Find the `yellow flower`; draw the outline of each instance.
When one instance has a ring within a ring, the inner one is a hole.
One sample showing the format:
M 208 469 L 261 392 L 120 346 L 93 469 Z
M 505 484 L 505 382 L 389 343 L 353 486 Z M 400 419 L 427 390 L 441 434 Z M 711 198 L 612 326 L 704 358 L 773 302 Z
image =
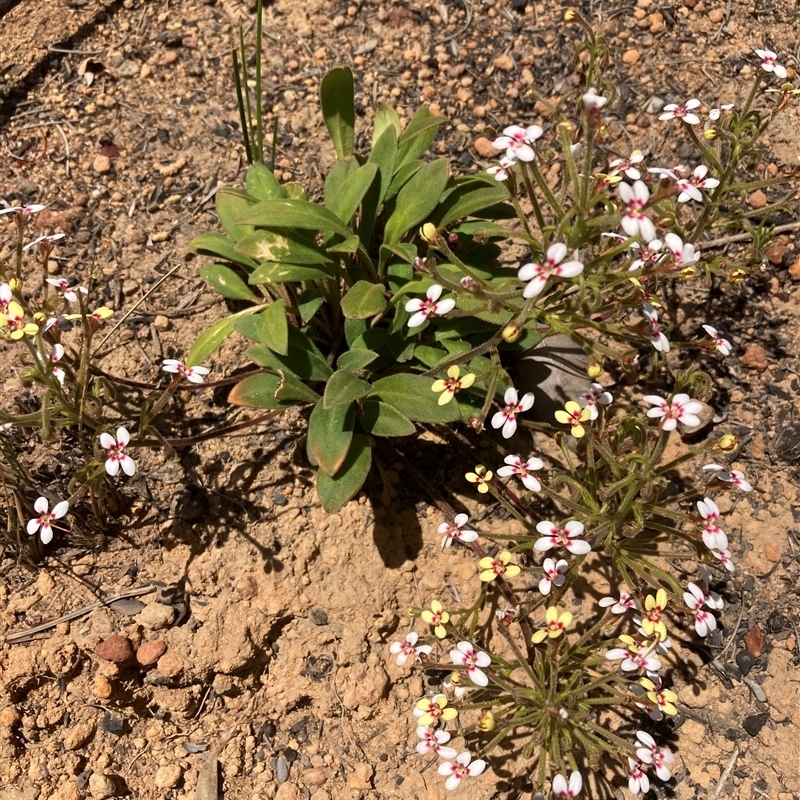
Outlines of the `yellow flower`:
M 642 618 L 642 628 L 648 637 L 657 634 L 661 642 L 667 638 L 667 630 L 661 616 L 667 606 L 668 598 L 665 590 L 662 588 L 657 591 L 656 596 L 648 595 L 645 599 L 645 612 Z
M 533 635 L 531 640 L 535 643 L 539 643 L 548 638 L 556 638 L 561 635 L 566 627 L 571 623 L 573 616 L 571 612 L 567 611 L 560 613 L 557 607 L 548 607 L 545 614 L 545 623 L 544 627 L 538 630 Z
M 504 341 L 511 343 L 516 342 L 520 337 L 522 333 L 522 329 L 517 323 L 508 323 L 503 329 L 501 334 Z
M 98 321 L 111 317 L 114 312 L 109 308 L 105 306 L 101 306 L 93 311 L 90 316 L 94 319 Z M 67 320 L 80 319 L 83 315 L 79 313 L 64 315 Z
M 598 378 L 602 373 L 603 369 L 601 363 L 593 359 L 590 363 L 587 369 L 587 374 L 589 378 L 594 379 Z
M 435 225 L 429 222 L 424 224 L 420 229 L 421 238 L 428 243 L 432 245 L 436 243 L 437 233 L 437 229 Z
M 726 453 L 730 453 L 736 450 L 739 444 L 739 440 L 737 436 L 733 434 L 724 434 L 720 439 L 718 443 L 719 449 Z
M 559 410 L 555 412 L 555 417 L 558 422 L 571 425 L 571 435 L 576 438 L 580 438 L 584 436 L 586 431 L 582 423 L 590 419 L 591 413 L 588 407 L 582 409 L 578 403 L 572 400 L 565 403 L 565 410 Z
M 647 678 L 641 678 L 639 681 L 640 685 L 645 689 L 648 700 L 655 705 L 657 705 L 662 712 L 669 715 L 677 715 L 677 708 L 675 704 L 678 698 L 677 694 L 673 691 L 668 689 L 657 688 L 653 681 Z
M 477 484 L 478 493 L 487 493 L 489 490 L 489 483 L 494 475 L 491 471 L 487 471 L 486 467 L 482 465 L 475 466 L 475 472 L 466 473 L 465 478 L 471 483 Z
M 5 313 L 0 313 L 0 326 L 4 327 L 8 329 L 10 338 L 16 340 L 21 339 L 24 335 L 33 336 L 38 332 L 39 328 L 34 322 L 24 322 L 24 310 L 20 304 L 15 301 L 9 302 Z
M 431 387 L 433 392 L 441 392 L 438 402 L 439 405 L 444 405 L 450 402 L 454 396 L 459 390 L 468 388 L 473 385 L 476 378 L 475 374 L 469 373 L 460 378 L 460 369 L 457 365 L 453 365 L 447 371 L 448 378 L 436 380 Z
M 484 732 L 487 732 L 495 729 L 496 725 L 496 721 L 493 712 L 489 709 L 483 709 L 478 722 L 479 729 Z
M 416 703 L 416 708 L 424 712 L 416 721 L 419 726 L 428 726 L 439 720 L 449 721 L 455 718 L 458 713 L 456 709 L 451 707 L 447 707 L 448 700 L 444 694 L 439 694 L 431 698 L 423 698 Z
M 445 624 L 449 621 L 450 617 L 449 613 L 443 610 L 443 605 L 437 600 L 433 600 L 430 609 L 426 609 L 421 612 L 421 617 L 427 624 L 435 626 L 434 631 L 436 637 L 442 639 L 447 635 Z
M 511 562 L 511 554 L 507 551 L 502 551 L 495 557 L 488 556 L 483 558 L 479 561 L 479 568 L 482 570 L 479 575 L 480 580 L 486 582 L 493 581 L 498 575 L 503 575 L 507 578 L 512 578 L 520 574 L 521 570 L 517 564 Z

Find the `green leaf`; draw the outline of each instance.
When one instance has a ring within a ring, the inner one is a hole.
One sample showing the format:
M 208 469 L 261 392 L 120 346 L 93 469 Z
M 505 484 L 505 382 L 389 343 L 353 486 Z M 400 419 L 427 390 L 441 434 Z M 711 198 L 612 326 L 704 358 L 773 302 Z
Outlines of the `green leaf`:
M 349 158 L 349 159 L 337 161 L 330 170 L 325 179 L 323 189 L 323 201 L 326 208 L 330 208 L 330 203 L 344 185 L 350 175 L 357 170 L 359 165 L 355 158 Z
M 378 172 L 378 166 L 373 163 L 366 163 L 351 173 L 344 182 L 342 186 L 330 200 L 326 199 L 326 206 L 345 223 L 349 223 L 359 207 L 364 197 L 374 180 Z
M 416 357 L 428 368 L 432 368 L 444 361 L 448 360 L 452 356 L 442 349 L 421 345 L 416 347 L 415 352 Z
M 246 183 L 247 193 L 258 201 L 281 198 L 285 196 L 284 190 L 272 171 L 267 168 L 264 164 L 258 162 L 249 166 L 246 176 Z
M 387 305 L 383 284 L 374 284 L 367 281 L 357 281 L 341 300 L 341 310 L 345 317 L 351 319 L 366 319 L 374 316 L 384 311 Z
M 334 478 L 321 469 L 317 473 L 317 492 L 325 512 L 332 513 L 337 511 L 349 501 L 362 487 L 369 473 L 372 462 L 372 453 L 369 446 L 368 437 L 362 434 L 354 434 L 352 442 L 347 457 Z
M 329 253 L 343 253 L 352 254 L 357 252 L 361 241 L 359 236 L 355 234 L 338 244 L 329 246 L 326 248 Z
M 387 191 L 385 200 L 389 200 L 394 197 L 405 184 L 424 166 L 424 162 L 420 161 L 413 161 L 403 167 L 395 174 Z
M 393 108 L 383 103 L 378 103 L 375 114 L 374 126 L 372 142 L 372 147 L 375 148 L 377 143 L 388 128 L 393 128 L 395 132 L 395 140 L 401 135 L 402 129 L 399 115 Z
M 513 318 L 514 314 L 512 311 L 505 309 L 494 311 L 489 310 L 485 298 L 479 298 L 463 293 L 459 298 L 459 310 L 468 312 L 471 315 L 483 321 L 491 323 L 499 326 L 504 326 Z
M 355 372 L 366 367 L 378 358 L 378 353 L 371 350 L 363 349 L 353 349 L 344 353 L 338 358 L 337 365 L 340 370 L 347 370 Z
M 308 197 L 306 189 L 300 184 L 297 182 L 291 181 L 283 184 L 283 189 L 287 199 L 307 201 Z
M 346 67 L 339 67 L 331 70 L 323 77 L 320 86 L 320 98 L 323 118 L 332 140 L 338 159 L 342 160 L 352 155 L 354 142 L 355 109 L 354 104 L 354 86 L 353 75 L 350 69 Z
M 323 402 L 325 409 L 329 409 L 342 405 L 347 405 L 368 395 L 372 389 L 371 384 L 357 377 L 355 373 L 340 369 L 331 376 L 326 385 Z
M 309 288 L 302 292 L 297 300 L 297 307 L 303 324 L 307 324 L 314 316 L 319 309 L 324 304 L 325 300 L 319 289 L 313 288 Z
M 275 352 L 284 356 L 288 355 L 288 325 L 285 306 L 281 300 L 276 300 L 256 317 L 256 328 L 259 341 Z
M 332 259 L 314 242 L 313 238 L 293 231 L 283 231 L 279 233 L 275 231 L 260 229 L 248 234 L 238 241 L 235 246 L 236 252 L 243 254 L 257 261 L 280 262 L 295 264 L 332 264 Z
M 387 222 L 384 233 L 384 240 L 387 245 L 397 243 L 405 233 L 426 219 L 434 210 L 447 183 L 449 172 L 449 162 L 445 159 L 440 159 L 423 166 L 400 191 L 397 196 L 396 207 Z
M 367 431 L 377 436 L 389 437 L 400 436 L 409 436 L 416 432 L 415 426 L 411 420 L 391 405 L 369 397 L 362 405 L 362 414 L 360 421 L 363 428 Z
M 222 296 L 230 299 L 259 301 L 259 299 L 236 272 L 231 268 L 221 264 L 213 264 L 201 268 L 199 272 L 201 278 L 208 283 L 211 289 Z
M 438 127 L 447 122 L 446 117 L 434 116 L 428 108 L 422 107 L 414 116 L 398 139 L 398 153 L 395 168 L 395 172 L 424 153 L 433 141 L 436 135 Z
M 252 269 L 256 266 L 256 262 L 245 255 L 238 252 L 234 249 L 234 242 L 223 234 L 215 232 L 207 232 L 193 238 L 189 244 L 188 251 L 194 253 L 222 258 Z
M 381 254 L 380 252 L 381 263 L 388 259 L 388 254 L 395 254 L 408 264 L 413 264 L 417 256 L 417 248 L 411 243 L 398 243 L 396 244 L 385 244 L 381 245 Z
M 321 401 L 314 408 L 309 419 L 307 447 L 314 460 L 322 470 L 330 476 L 334 476 L 343 465 L 352 440 L 355 420 L 355 408 L 352 403 L 326 409 Z
M 264 262 L 255 268 L 247 281 L 253 285 L 273 283 L 297 282 L 302 281 L 332 278 L 332 274 L 322 266 L 315 267 L 281 263 Z
M 262 306 L 258 305 L 219 320 L 199 335 L 192 345 L 186 357 L 186 362 L 188 366 L 201 364 L 205 359 L 221 346 L 224 341 L 233 333 L 235 324 L 241 319 L 251 315 L 261 310 Z
M 258 408 L 273 409 L 287 408 L 298 404 L 292 401 L 277 399 L 276 394 L 282 382 L 278 375 L 263 373 L 246 377 L 235 385 L 228 396 L 228 402 L 234 405 Z
M 369 157 L 368 163 L 374 164 L 377 168 L 379 173 L 379 179 L 372 184 L 363 198 L 360 231 L 361 238 L 367 247 L 371 239 L 375 224 L 391 183 L 397 149 L 397 133 L 394 127 L 389 125 L 374 145 Z
M 509 195 L 507 189 L 501 185 L 493 186 L 487 186 L 483 183 L 475 182 L 475 184 L 463 184 L 450 193 L 437 210 L 437 216 L 440 227 L 445 227 L 456 220 L 473 215 L 480 211 L 504 200 L 508 200 Z
M 276 370 L 281 369 L 289 370 L 303 380 L 314 381 L 325 381 L 332 375 L 333 371 L 317 348 L 307 335 L 291 325 L 288 329 L 288 356 L 283 356 L 271 350 L 264 344 L 258 344 L 247 351 L 248 356 L 258 365 Z
M 321 399 L 319 395 L 307 386 L 298 378 L 290 372 L 282 370 L 277 370 L 280 377 L 280 383 L 278 388 L 275 393 L 275 399 L 283 401 L 298 401 L 304 403 L 316 403 Z
M 250 208 L 250 212 L 239 220 L 239 224 L 250 224 L 260 227 L 283 229 L 321 230 L 337 233 L 346 238 L 352 234 L 351 230 L 334 214 L 323 206 L 303 200 L 291 199 L 278 199 L 259 202 Z
M 253 230 L 252 226 L 246 226 L 237 224 L 238 219 L 249 211 L 256 201 L 246 193 L 229 187 L 224 187 L 216 192 L 215 203 L 217 212 L 220 222 L 225 230 L 234 242 Z
M 459 409 L 454 401 L 442 406 L 438 405 L 438 394 L 432 391 L 433 379 L 411 374 L 396 374 L 379 380 L 374 383 L 372 397 L 387 403 L 412 420 L 421 422 L 434 423 L 452 422 L 460 418 Z

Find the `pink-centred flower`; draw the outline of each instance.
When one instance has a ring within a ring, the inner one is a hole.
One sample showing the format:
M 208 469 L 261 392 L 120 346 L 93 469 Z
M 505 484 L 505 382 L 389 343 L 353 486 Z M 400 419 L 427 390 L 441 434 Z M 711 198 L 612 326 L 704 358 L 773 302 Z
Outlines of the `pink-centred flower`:
M 513 436 L 517 427 L 517 416 L 533 407 L 534 401 L 534 397 L 533 393 L 528 392 L 519 400 L 517 391 L 514 387 L 509 387 L 504 394 L 504 408 L 494 414 L 491 421 L 492 427 L 496 429 L 502 428 L 502 436 L 507 439 Z
M 644 214 L 643 210 L 650 198 L 650 193 L 648 187 L 643 181 L 638 180 L 631 186 L 625 183 L 620 183 L 618 187 L 619 196 L 625 207 L 625 213 L 622 218 L 621 225 L 626 234 L 632 236 L 640 235 L 646 243 L 656 238 L 656 231 L 654 223 Z
M 404 666 L 410 658 L 414 663 L 422 660 L 422 656 L 426 657 L 430 655 L 432 647 L 428 645 L 416 645 L 419 637 L 417 633 L 412 631 L 408 633 L 404 640 L 393 642 L 390 646 L 390 652 L 397 656 L 396 661 L 397 666 Z
M 489 681 L 487 675 L 480 669 L 491 666 L 491 657 L 485 652 L 476 650 L 469 642 L 462 641 L 457 644 L 456 649 L 450 650 L 450 656 L 454 664 L 467 667 L 466 674 L 474 685 L 481 687 L 486 687 Z
M 116 438 L 107 432 L 100 433 L 100 445 L 108 451 L 108 457 L 105 463 L 105 471 L 112 476 L 116 476 L 121 468 L 124 473 L 130 477 L 136 473 L 136 466 L 134 461 L 127 453 L 127 447 L 130 441 L 130 435 L 126 428 L 118 427 L 116 434 Z
M 526 489 L 530 491 L 541 491 L 541 485 L 539 481 L 531 472 L 541 470 L 544 465 L 543 461 L 536 457 L 531 456 L 526 461 L 522 461 L 521 457 L 514 455 L 509 455 L 504 458 L 505 466 L 501 467 L 497 470 L 497 475 L 501 477 L 509 477 L 516 474 L 519 477 Z
M 443 549 L 450 547 L 455 539 L 467 543 L 475 541 L 478 537 L 477 532 L 465 529 L 464 526 L 468 523 L 469 519 L 468 515 L 464 513 L 456 514 L 452 523 L 448 522 L 444 522 L 439 525 L 437 529 L 437 533 L 443 536 L 441 543 Z
M 517 125 L 513 125 L 503 129 L 503 135 L 495 139 L 492 143 L 493 148 L 500 150 L 505 149 L 507 158 L 513 161 L 529 162 L 534 160 L 536 155 L 533 145 L 543 134 L 543 129 L 537 125 L 531 125 L 525 128 Z
M 700 425 L 700 419 L 697 415 L 701 413 L 703 408 L 702 404 L 698 401 L 691 400 L 688 394 L 678 393 L 669 401 L 659 396 L 653 395 L 644 396 L 643 400 L 655 407 L 648 410 L 645 415 L 650 418 L 658 418 L 662 420 L 659 424 L 661 429 L 665 431 L 673 431 L 677 426 L 678 422 L 689 427 L 696 427 Z
M 486 766 L 486 762 L 480 759 L 473 761 L 470 752 L 464 751 L 456 757 L 454 762 L 447 761 L 440 764 L 437 771 L 439 775 L 448 777 L 445 783 L 446 790 L 453 791 L 457 789 L 464 778 L 478 776 L 483 772 Z
M 548 247 L 545 257 L 544 263 L 527 263 L 519 269 L 518 278 L 526 284 L 522 296 L 527 299 L 538 296 L 543 290 L 550 276 L 571 278 L 583 273 L 584 264 L 576 259 L 562 263 L 567 253 L 567 245 L 563 243 L 554 243 Z
M 410 299 L 405 306 L 405 310 L 413 313 L 408 322 L 409 328 L 417 327 L 423 324 L 429 316 L 436 315 L 442 316 L 453 310 L 457 302 L 452 298 L 440 299 L 444 287 L 438 284 L 433 284 L 427 290 L 425 300 L 418 298 Z
M 49 503 L 47 498 L 41 496 L 34 502 L 34 510 L 38 513 L 37 517 L 29 520 L 25 529 L 29 535 L 34 535 L 39 531 L 41 541 L 45 544 L 51 543 L 53 536 L 53 527 L 59 527 L 53 525 L 53 522 L 64 517 L 68 511 L 69 507 L 68 501 L 61 501 L 55 505 L 51 512 L 49 509 Z

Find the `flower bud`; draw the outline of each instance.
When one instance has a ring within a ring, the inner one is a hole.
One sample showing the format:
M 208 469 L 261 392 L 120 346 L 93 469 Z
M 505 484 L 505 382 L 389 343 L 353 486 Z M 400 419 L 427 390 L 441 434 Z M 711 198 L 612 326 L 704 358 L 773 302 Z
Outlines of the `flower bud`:
M 739 445 L 739 438 L 733 434 L 725 434 L 720 439 L 718 443 L 719 449 L 726 453 L 731 453 L 737 449 Z
M 710 128 L 703 131 L 703 138 L 707 141 L 713 141 L 717 136 L 717 132 L 716 128 Z
M 569 22 L 575 19 L 576 14 L 574 9 L 568 9 L 564 14 L 563 21 Z
M 516 342 L 520 337 L 522 333 L 522 329 L 520 325 L 512 322 L 506 325 L 503 329 L 501 334 L 504 341 L 509 343 Z
M 39 312 L 34 313 L 33 317 L 34 321 L 41 325 L 46 321 L 47 317 L 45 313 L 41 311 L 37 311 Z
M 436 244 L 437 234 L 437 227 L 432 223 L 425 223 L 420 230 L 421 238 L 429 244 Z
M 474 280 L 470 275 L 465 275 L 460 279 L 459 283 L 462 288 L 467 291 L 474 291 L 476 285 Z
M 415 270 L 422 272 L 427 272 L 427 258 L 421 257 L 415 257 L 413 265 Z
M 496 726 L 496 721 L 493 712 L 489 709 L 482 709 L 478 724 L 479 729 L 484 732 L 492 731 Z
M 737 284 L 742 282 L 746 275 L 746 271 L 741 268 L 736 268 L 729 273 L 727 277 L 729 282 L 733 284 Z
M 458 234 L 454 233 L 450 233 L 447 238 L 448 244 L 452 246 L 458 243 Z
M 589 378 L 593 380 L 598 378 L 602 373 L 603 369 L 601 364 L 596 359 L 592 359 L 589 364 L 587 368 L 587 374 Z
M 10 278 L 8 281 L 8 285 L 12 292 L 18 291 L 21 287 L 21 281 L 16 278 Z
M 692 265 L 684 267 L 681 271 L 681 276 L 685 279 L 689 279 L 695 277 L 697 273 L 696 267 Z
M 468 423 L 470 427 L 478 433 L 481 433 L 484 429 L 484 425 L 482 420 L 479 417 L 473 416 L 468 419 Z

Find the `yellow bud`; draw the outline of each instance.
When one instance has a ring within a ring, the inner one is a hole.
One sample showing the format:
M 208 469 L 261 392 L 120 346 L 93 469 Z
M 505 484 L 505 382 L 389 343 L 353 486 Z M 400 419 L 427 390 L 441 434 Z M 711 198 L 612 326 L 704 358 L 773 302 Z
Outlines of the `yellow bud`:
M 696 277 L 697 272 L 696 268 L 692 265 L 684 267 L 681 271 L 681 276 L 685 279 Z
M 742 282 L 746 275 L 746 271 L 740 268 L 736 268 L 729 273 L 727 277 L 729 282 L 734 284 Z
M 435 244 L 437 236 L 437 227 L 432 223 L 425 223 L 420 230 L 420 234 L 423 240 L 431 244 Z
M 21 288 L 21 281 L 16 278 L 10 278 L 8 282 L 9 287 L 13 293 L 17 291 Z
M 522 327 L 515 323 L 509 323 L 504 328 L 501 335 L 504 341 L 511 343 L 517 341 L 520 337 L 522 333 Z
M 601 375 L 602 371 L 602 365 L 597 360 L 593 359 L 588 366 L 587 371 L 588 377 L 592 379 L 596 379 Z
M 733 434 L 725 434 L 720 439 L 718 445 L 719 449 L 726 453 L 730 453 L 736 450 L 739 445 L 739 438 Z
M 573 9 L 569 9 L 565 12 L 564 17 L 564 21 L 569 22 L 575 19 L 575 10 Z
M 713 141 L 717 136 L 717 130 L 714 128 L 710 128 L 703 131 L 703 136 L 706 141 Z
M 33 316 L 34 321 L 41 324 L 41 323 L 45 322 L 47 318 L 45 313 L 41 311 L 37 311 Z
M 492 731 L 496 726 L 496 721 L 493 712 L 489 709 L 483 709 L 478 724 L 479 729 L 484 732 Z

